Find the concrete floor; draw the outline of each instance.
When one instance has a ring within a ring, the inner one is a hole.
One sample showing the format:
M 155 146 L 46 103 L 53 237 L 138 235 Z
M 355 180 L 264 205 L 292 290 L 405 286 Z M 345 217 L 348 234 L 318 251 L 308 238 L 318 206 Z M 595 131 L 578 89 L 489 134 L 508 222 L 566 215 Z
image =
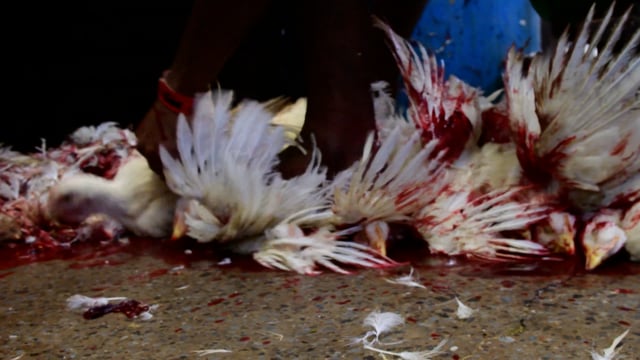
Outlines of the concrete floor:
M 413 254 L 415 275 L 426 288 L 412 288 L 384 281 L 408 273 L 409 266 L 385 270 L 358 270 L 353 275 L 324 274 L 314 277 L 282 272 L 262 270 L 248 259 L 232 258 L 230 265 L 217 265 L 222 257 L 196 251 L 187 256 L 181 249 L 145 245 L 134 250 L 114 251 L 99 247 L 63 260 L 42 261 L 15 267 L 0 266 L 0 359 L 384 359 L 380 355 L 351 343 L 352 339 L 364 335 L 363 319 L 372 311 L 396 312 L 406 319 L 406 324 L 380 339 L 386 343 L 403 342 L 379 347 L 397 352 L 427 350 L 446 338 L 445 353 L 435 359 L 590 359 L 589 350 L 603 350 L 626 329 L 631 329 L 621 346 L 620 359 L 640 359 L 640 265 L 626 262 L 611 263 L 590 275 L 580 271 L 577 262 L 492 265 Z M 158 306 L 150 320 L 131 319 L 117 313 L 86 321 L 81 313 L 66 309 L 66 299 L 73 294 L 92 296 L 123 296 Z M 476 310 L 472 319 L 457 319 L 454 295 Z M 200 356 L 195 350 L 226 349 L 233 352 Z

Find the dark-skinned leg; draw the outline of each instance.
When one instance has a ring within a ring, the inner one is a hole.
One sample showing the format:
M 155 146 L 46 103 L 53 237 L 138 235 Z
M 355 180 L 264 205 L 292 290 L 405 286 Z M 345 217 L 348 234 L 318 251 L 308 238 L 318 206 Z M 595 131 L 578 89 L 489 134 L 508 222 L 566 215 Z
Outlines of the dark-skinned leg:
M 369 89 L 370 77 L 367 61 L 371 61 L 369 51 L 373 30 L 367 1 L 361 0 L 346 1 L 334 0 L 309 0 L 302 7 L 304 26 L 305 76 L 307 87 L 308 105 L 305 123 L 301 135 L 308 149 L 313 135 L 322 154 L 323 163 L 328 167 L 330 176 L 348 167 L 360 157 L 368 133 L 374 130 L 375 126 L 372 101 Z M 298 151 L 291 149 L 283 154 L 280 168 L 284 176 L 288 177 L 301 173 L 307 164 L 310 156 L 301 156 Z
M 191 16 L 186 27 L 173 62 L 165 78 L 168 85 L 178 93 L 187 96 L 192 96 L 196 93 L 207 91 L 211 82 L 216 80 L 226 62 L 240 45 L 255 24 L 265 12 L 272 0 L 239 0 L 227 1 L 195 0 Z M 159 145 L 164 145 L 170 153 L 176 154 L 175 134 L 178 115 L 157 100 L 137 127 L 138 149 L 148 160 L 151 167 L 157 173 L 162 174 L 162 166 L 158 153 Z

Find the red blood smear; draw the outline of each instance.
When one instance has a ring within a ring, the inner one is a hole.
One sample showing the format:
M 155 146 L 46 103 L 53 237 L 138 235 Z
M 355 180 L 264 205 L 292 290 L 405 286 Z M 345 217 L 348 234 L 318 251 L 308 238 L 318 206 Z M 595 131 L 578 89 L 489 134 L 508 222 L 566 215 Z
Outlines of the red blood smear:
M 339 286 L 338 285 L 337 289 L 341 289 L 348 288 L 349 286 L 348 284 L 344 284 Z
M 0 274 L 0 279 L 7 277 L 15 272 L 11 271 L 9 272 L 5 272 L 7 273 Z
M 147 274 L 147 275 L 149 278 L 153 278 L 165 275 L 168 273 L 169 273 L 169 269 L 157 269 Z
M 618 288 L 620 289 L 616 289 L 612 292 L 619 294 L 634 294 L 635 292 L 635 291 L 630 289 L 626 289 Z
M 240 269 L 245 272 L 257 272 L 276 271 L 264 268 L 248 256 L 237 256 L 208 244 L 202 244 L 189 240 L 181 240 L 172 242 L 143 238 L 131 238 L 129 245 L 116 242 L 102 242 L 94 241 L 78 242 L 66 247 L 57 245 L 48 247 L 38 243 L 32 244 L 9 242 L 0 242 L 0 271 L 35 262 L 43 262 L 56 259 L 63 260 L 71 260 L 91 266 L 91 260 L 104 266 L 107 259 L 110 265 L 121 264 L 138 256 L 145 255 L 160 259 L 171 267 L 181 265 L 188 268 L 194 262 L 208 261 L 216 268 L 219 261 L 227 257 L 232 258 L 232 264 L 223 267 Z M 437 272 L 453 273 L 472 278 L 492 278 L 518 276 L 546 276 L 556 278 L 563 275 L 580 275 L 592 273 L 602 276 L 613 276 L 640 275 L 640 264 L 629 262 L 627 254 L 617 255 L 591 273 L 584 269 L 584 259 L 578 256 L 568 257 L 560 261 L 536 261 L 512 263 L 500 263 L 481 261 L 459 257 L 450 257 L 430 254 L 426 242 L 417 236 L 414 229 L 409 230 L 405 227 L 399 230 L 391 228 L 397 232 L 394 236 L 404 239 L 388 249 L 390 257 L 397 261 L 411 264 L 417 269 L 433 270 Z M 615 292 L 622 294 L 632 294 L 637 292 L 627 289 L 619 289 Z M 299 281 L 300 277 L 291 277 L 287 282 L 288 287 Z M 450 291 L 447 287 L 435 286 L 433 291 Z M 186 249 L 191 250 L 191 254 L 185 254 Z M 426 285 L 432 286 L 427 280 Z M 77 267 L 84 266 L 77 263 Z
M 406 321 L 411 323 L 415 323 L 418 321 L 415 318 L 411 317 L 406 317 Z
M 173 331 L 176 333 L 179 333 L 183 331 L 183 329 L 181 328 L 177 328 Z
M 169 269 L 158 269 L 153 271 L 144 273 L 138 274 L 128 277 L 129 280 L 146 280 L 154 278 L 165 275 L 169 273 Z
M 246 336 L 242 337 L 239 340 L 239 341 L 244 342 L 251 340 L 250 339 L 250 337 Z
M 82 269 L 99 267 L 108 266 L 115 266 L 120 265 L 125 263 L 123 261 L 105 260 L 99 259 L 99 260 L 84 262 L 77 262 L 71 263 L 68 267 L 68 268 L 73 269 Z
M 510 280 L 503 280 L 502 282 L 501 280 L 501 285 L 506 288 L 512 288 L 515 284 L 515 282 Z
M 231 298 L 234 298 L 242 294 L 240 293 L 236 292 L 231 294 L 227 297 Z
M 218 319 L 213 322 L 217 323 L 221 323 L 225 321 L 224 319 Z
M 440 334 L 436 333 L 431 333 L 430 336 L 434 339 L 440 338 L 441 336 Z
M 100 306 L 93 307 L 87 310 L 83 314 L 84 319 L 96 319 L 113 312 L 118 313 L 122 313 L 129 318 L 133 318 L 140 315 L 142 313 L 149 310 L 149 306 L 140 302 L 136 300 L 127 300 L 121 302 L 117 304 L 108 304 Z
M 352 301 L 348 299 L 346 300 L 336 302 L 336 304 L 341 305 L 347 304 L 351 302 Z
M 488 142 L 499 143 L 506 143 L 510 141 L 511 133 L 510 135 L 509 119 L 505 110 L 493 107 L 482 113 L 482 121 L 481 136 L 478 142 L 479 146 Z
M 323 300 L 323 297 L 321 296 L 317 296 L 311 299 L 313 301 L 319 301 Z
M 38 241 L 32 244 L 9 242 L 0 243 L 0 271 L 35 262 L 44 262 L 52 260 L 65 260 L 86 261 L 93 260 L 97 262 L 107 260 L 113 265 L 118 265 L 136 256 L 147 255 L 161 259 L 168 264 L 173 266 L 182 265 L 188 268 L 193 262 L 206 261 L 216 264 L 225 257 L 229 257 L 233 260 L 231 265 L 226 265 L 225 268 L 233 267 L 240 268 L 244 271 L 255 272 L 274 271 L 265 268 L 257 263 L 249 256 L 232 255 L 227 251 L 219 249 L 209 244 L 201 244 L 191 240 L 182 240 L 171 242 L 155 239 L 131 237 L 128 244 L 123 244 L 116 241 L 103 242 L 95 241 L 77 242 L 67 246 L 53 244 L 49 246 Z M 191 254 L 185 254 L 185 250 L 191 250 Z M 78 269 L 83 265 L 77 264 Z
M 629 322 L 622 320 L 618 321 L 619 324 L 626 326 L 630 326 L 631 324 Z
M 459 360 L 460 358 L 461 357 L 457 354 L 453 354 L 452 357 L 453 360 Z
M 448 292 L 450 289 L 448 285 L 440 284 L 435 284 L 431 286 L 432 291 L 437 292 Z
M 207 305 L 210 306 L 216 305 L 221 303 L 225 301 L 225 299 L 223 298 L 219 298 L 215 299 L 209 302 Z
M 261 342 L 263 343 L 261 344 L 266 345 L 268 345 L 272 342 L 269 340 L 265 340 Z
M 624 306 L 618 306 L 617 309 L 624 311 L 636 311 L 635 309 L 626 307 Z

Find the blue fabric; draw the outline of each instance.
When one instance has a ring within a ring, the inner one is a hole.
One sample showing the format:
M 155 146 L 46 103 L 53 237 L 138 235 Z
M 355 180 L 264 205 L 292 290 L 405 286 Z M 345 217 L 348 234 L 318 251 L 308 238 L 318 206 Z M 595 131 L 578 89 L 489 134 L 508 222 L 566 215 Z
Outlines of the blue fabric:
M 444 60 L 447 75 L 453 74 L 470 84 L 483 89 L 486 94 L 502 87 L 501 76 L 505 57 L 510 45 L 515 44 L 518 48 L 527 45 L 526 51 L 538 51 L 541 47 L 540 19 L 528 0 L 430 0 L 427 5 L 412 37 L 416 41 L 420 42 L 428 49 L 435 51 L 438 58 Z

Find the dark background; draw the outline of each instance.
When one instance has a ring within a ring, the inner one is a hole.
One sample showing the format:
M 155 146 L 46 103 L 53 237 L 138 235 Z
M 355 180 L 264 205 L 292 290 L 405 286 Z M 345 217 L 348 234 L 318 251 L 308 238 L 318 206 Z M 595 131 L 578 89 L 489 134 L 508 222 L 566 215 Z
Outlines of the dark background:
M 33 151 L 40 143 L 40 138 L 46 138 L 49 146 L 55 146 L 79 126 L 115 121 L 124 126 L 132 127 L 143 117 L 155 98 L 157 81 L 163 70 L 169 67 L 191 9 L 192 1 L 177 0 L 169 2 L 142 3 L 133 1 L 129 3 L 93 1 L 78 5 L 55 2 L 44 4 L 20 3 L 15 10 L 5 12 L 5 62 L 5 87 L 3 125 L 0 129 L 0 142 L 22 151 Z M 262 99 L 283 94 L 298 96 L 302 92 L 300 64 L 294 45 L 299 41 L 289 12 L 274 7 L 262 23 L 253 30 L 250 42 L 244 45 L 226 67 L 220 79 L 223 87 L 238 89 L 242 95 Z M 286 1 L 277 6 L 288 6 Z M 14 23 L 7 24 L 13 16 Z
M 22 151 L 33 151 L 44 137 L 50 146 L 55 146 L 74 130 L 80 126 L 112 121 L 131 128 L 143 117 L 155 98 L 157 81 L 163 70 L 170 66 L 192 6 L 191 0 L 166 1 L 88 1 L 83 3 L 45 2 L 15 2 L 4 9 L 2 67 L 3 106 L 1 115 L 0 142 Z M 304 96 L 301 50 L 303 41 L 295 9 L 301 2 L 294 0 L 280 0 L 275 2 L 260 24 L 255 27 L 246 42 L 226 66 L 219 79 L 222 87 L 235 89 L 238 98 L 247 97 L 262 100 L 281 95 Z M 553 33 L 559 34 L 571 20 L 583 18 L 588 8 L 583 0 L 560 2 L 549 0 L 533 0 L 534 5 L 552 23 Z M 628 25 L 629 35 L 640 23 L 640 0 L 618 0 L 619 10 L 625 9 L 635 3 L 634 21 Z M 598 0 L 601 12 L 605 11 L 611 0 Z

